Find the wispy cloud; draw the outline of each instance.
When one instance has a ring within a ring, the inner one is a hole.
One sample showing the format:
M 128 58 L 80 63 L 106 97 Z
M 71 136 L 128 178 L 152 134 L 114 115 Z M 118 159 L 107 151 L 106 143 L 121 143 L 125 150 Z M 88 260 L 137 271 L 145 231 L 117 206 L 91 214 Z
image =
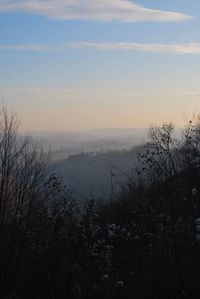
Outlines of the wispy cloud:
M 200 54 L 200 43 L 196 43 L 172 44 L 148 44 L 142 43 L 120 42 L 108 42 L 104 43 L 86 42 L 76 42 L 74 43 L 67 43 L 59 45 L 36 45 L 32 44 L 28 45 L 0 45 L 0 51 L 31 51 L 36 52 L 34 51 L 47 52 L 56 52 L 72 50 L 77 50 L 84 49 L 102 51 L 128 51 L 147 52 L 165 54 L 172 54 L 176 55 L 187 54 Z
M 102 21 L 138 22 L 148 21 L 163 22 L 184 21 L 192 18 L 184 13 L 151 9 L 138 4 L 130 0 L 44 0 L 0 0 L 0 12 L 22 12 L 42 15 L 52 19 L 58 19 L 65 20 L 74 19 L 79 20 Z

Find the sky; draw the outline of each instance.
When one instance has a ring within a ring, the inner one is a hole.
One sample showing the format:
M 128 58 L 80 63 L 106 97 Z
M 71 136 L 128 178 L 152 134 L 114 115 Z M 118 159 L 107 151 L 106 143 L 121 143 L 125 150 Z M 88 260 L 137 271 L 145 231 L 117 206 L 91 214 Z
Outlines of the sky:
M 173 121 L 178 126 L 183 126 L 185 115 L 189 120 L 193 113 L 199 113 L 200 104 L 200 0 L 168 0 L 164 1 L 144 0 L 0 0 L 0 96 L 11 108 L 15 110 L 21 122 L 21 129 L 27 131 L 81 131 L 102 128 L 117 128 L 146 127 L 152 124 L 160 124 L 164 122 Z

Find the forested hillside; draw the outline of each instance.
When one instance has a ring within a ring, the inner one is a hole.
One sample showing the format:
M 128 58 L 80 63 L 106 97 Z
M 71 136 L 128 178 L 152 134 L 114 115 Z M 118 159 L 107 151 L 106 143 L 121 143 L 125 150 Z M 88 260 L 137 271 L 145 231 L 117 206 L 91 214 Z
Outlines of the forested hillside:
M 119 191 L 121 187 L 127 179 L 133 177 L 135 174 L 136 163 L 138 158 L 137 154 L 144 149 L 141 145 L 130 150 L 114 151 L 99 153 L 83 153 L 76 155 L 71 155 L 64 160 L 55 161 L 51 163 L 51 166 L 57 175 L 62 177 L 63 182 L 72 192 L 77 199 L 81 200 L 85 200 L 90 197 L 103 201 L 107 201 L 110 199 L 112 191 L 116 195 Z

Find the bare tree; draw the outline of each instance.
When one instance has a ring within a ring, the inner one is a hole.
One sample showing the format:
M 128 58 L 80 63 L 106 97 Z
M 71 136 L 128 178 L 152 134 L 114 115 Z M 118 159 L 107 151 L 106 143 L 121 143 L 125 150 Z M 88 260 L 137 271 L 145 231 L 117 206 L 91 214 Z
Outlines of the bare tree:
M 6 288 L 7 297 L 12 288 L 17 267 L 22 256 L 25 239 L 25 233 L 22 238 L 22 231 L 28 231 L 34 212 L 41 203 L 43 199 L 43 188 L 45 177 L 47 157 L 43 149 L 35 146 L 30 137 L 22 136 L 17 132 L 18 126 L 18 122 L 15 114 L 9 111 L 7 107 L 3 104 L 0 111 L 0 231 L 1 235 L 0 244 L 0 289 Z
M 176 167 L 174 158 L 173 153 L 175 142 L 174 138 L 173 137 L 174 125 L 171 123 L 166 123 L 159 127 L 150 127 L 149 132 L 149 136 L 150 140 L 149 144 L 151 149 L 152 148 L 155 152 L 155 153 L 159 159 L 160 166 L 162 167 L 164 172 L 168 175 L 172 175 L 176 174 Z
M 187 167 L 192 164 L 196 163 L 198 166 L 200 163 L 200 115 L 196 116 L 194 115 L 192 119 L 186 123 L 185 127 L 183 131 L 183 139 L 182 143 L 180 147 L 180 151 L 182 155 L 182 162 L 185 167 Z
M 177 169 L 175 159 L 175 138 L 173 137 L 174 127 L 173 123 L 164 123 L 161 127 L 155 126 L 151 126 L 148 133 L 149 141 L 146 146 L 142 153 L 139 153 L 138 173 L 142 175 L 147 181 L 152 182 L 165 180 L 166 178 L 174 175 L 177 173 Z

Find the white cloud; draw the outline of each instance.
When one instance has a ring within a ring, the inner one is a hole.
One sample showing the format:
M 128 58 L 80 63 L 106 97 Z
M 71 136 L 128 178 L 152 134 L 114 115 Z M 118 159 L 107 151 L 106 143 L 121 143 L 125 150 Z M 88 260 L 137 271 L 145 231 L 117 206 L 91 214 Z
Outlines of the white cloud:
M 133 43 L 124 42 L 114 43 L 99 43 L 84 42 L 80 43 L 74 43 L 67 45 L 71 48 L 86 48 L 100 50 L 115 50 L 130 51 L 147 52 L 151 52 L 167 54 L 200 54 L 200 44 L 196 43 L 180 44 L 155 44 Z
M 112 51 L 116 50 L 121 51 L 129 51 L 146 52 L 166 54 L 173 54 L 177 55 L 186 54 L 200 54 L 200 43 L 196 43 L 172 44 L 148 44 L 142 43 L 120 42 L 108 42 L 104 43 L 84 42 L 76 42 L 74 43 L 67 43 L 59 45 L 30 45 L 0 45 L 0 51 L 34 51 L 32 52 L 38 51 L 45 52 L 50 51 L 54 52 L 83 49 L 103 51 Z
M 0 0 L 0 12 L 21 12 L 39 14 L 54 19 L 68 20 L 71 19 L 98 21 L 110 21 L 131 22 L 152 21 L 159 22 L 184 21 L 191 18 L 191 17 L 183 13 L 159 10 L 147 8 L 130 0 Z

